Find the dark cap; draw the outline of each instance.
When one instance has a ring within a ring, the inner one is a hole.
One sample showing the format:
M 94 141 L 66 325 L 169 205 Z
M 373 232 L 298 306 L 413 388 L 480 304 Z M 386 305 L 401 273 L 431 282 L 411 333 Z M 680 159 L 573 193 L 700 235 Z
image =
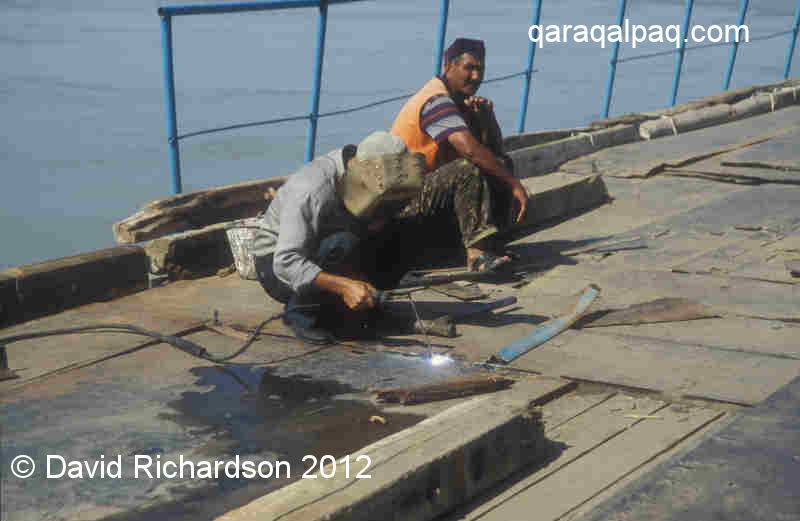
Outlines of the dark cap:
M 462 38 L 458 38 L 446 49 L 443 62 L 448 63 L 463 54 L 468 53 L 472 54 L 481 61 L 484 61 L 485 57 L 485 49 L 484 42 L 481 40 Z

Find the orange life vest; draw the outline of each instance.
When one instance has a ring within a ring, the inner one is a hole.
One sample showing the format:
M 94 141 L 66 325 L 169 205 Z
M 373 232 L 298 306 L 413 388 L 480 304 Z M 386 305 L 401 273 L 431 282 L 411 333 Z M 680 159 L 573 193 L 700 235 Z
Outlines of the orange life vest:
M 435 96 L 448 93 L 446 86 L 439 78 L 433 78 L 405 104 L 396 118 L 389 133 L 401 137 L 410 151 L 422 153 L 426 156 L 426 161 L 429 172 L 433 171 L 445 164 L 459 157 L 454 148 L 446 142 L 439 144 L 423 131 L 420 124 L 420 115 L 422 108 L 429 99 Z

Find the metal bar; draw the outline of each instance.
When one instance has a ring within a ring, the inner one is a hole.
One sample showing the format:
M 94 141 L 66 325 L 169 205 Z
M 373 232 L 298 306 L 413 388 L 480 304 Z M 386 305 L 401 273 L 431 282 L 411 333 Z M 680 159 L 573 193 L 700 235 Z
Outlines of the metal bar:
M 441 72 L 445 40 L 446 37 L 447 23 L 449 11 L 449 0 L 442 0 L 441 4 L 439 25 L 438 30 L 436 54 L 434 66 L 434 76 L 438 76 Z
M 674 74 L 672 90 L 670 101 L 670 106 L 674 106 L 676 102 L 680 79 L 681 72 L 685 51 L 686 37 L 689 27 L 694 0 L 686 0 L 687 2 L 684 19 L 681 29 L 678 54 L 676 58 L 675 72 Z
M 521 95 L 520 112 L 518 117 L 517 132 L 519 134 L 523 133 L 525 127 L 531 80 L 536 47 L 536 43 L 530 40 L 529 44 L 527 66 L 524 72 L 524 82 Z M 541 14 L 541 4 L 542 0 L 534 0 L 533 4 L 532 19 L 531 25 L 539 25 Z
M 179 141 L 185 138 L 214 133 L 258 126 L 264 126 L 274 124 L 297 121 L 308 119 L 308 115 L 302 115 L 261 121 L 230 125 L 228 126 L 190 132 L 178 136 Z
M 609 64 L 609 72 L 607 80 L 603 112 L 603 118 L 607 119 L 609 114 L 611 101 L 612 100 L 614 83 L 620 43 L 617 39 L 612 48 L 612 52 Z M 626 7 L 626 0 L 620 0 L 617 17 L 617 26 L 621 27 L 624 22 Z
M 158 14 L 162 16 L 176 16 L 206 14 L 215 14 L 241 12 L 297 8 L 316 7 L 320 7 L 324 0 L 272 0 L 274 1 L 249 2 L 218 4 L 172 6 L 159 7 Z M 340 4 L 351 3 L 364 0 L 327 0 L 325 4 Z
M 735 40 L 732 44 L 729 61 L 729 65 L 726 74 L 723 86 L 723 90 L 728 90 L 733 72 L 738 49 L 739 42 Z M 749 0 L 742 0 L 738 21 L 738 26 L 742 26 L 744 24 L 749 4 Z
M 328 0 L 321 0 L 319 7 L 318 31 L 317 36 L 316 56 L 312 89 L 312 93 L 307 140 L 305 151 L 305 162 L 309 162 L 313 159 L 315 151 L 316 137 L 320 95 L 324 55 L 327 20 L 327 12 Z
M 583 315 L 600 292 L 600 288 L 591 283 L 584 291 L 574 309 L 571 313 L 550 320 L 536 327 L 526 336 L 506 346 L 489 359 L 489 363 L 510 363 L 519 357 L 556 336 L 574 324 Z
M 524 76 L 526 73 L 526 71 L 523 71 L 515 73 L 489 79 L 484 79 L 481 84 L 485 84 L 502 81 L 518 77 Z M 538 72 L 538 69 L 531 70 L 533 73 Z
M 281 123 L 305 120 L 309 119 L 309 115 L 302 115 L 238 124 L 185 133 L 177 136 L 178 140 L 191 137 L 225 131 L 258 126 L 263 126 Z M 409 98 L 417 91 L 411 91 L 404 94 L 397 96 L 380 100 L 357 106 L 318 114 L 318 119 L 328 117 L 350 113 Z M 485 84 L 514 78 L 525 75 L 525 71 L 519 72 L 482 81 Z
M 678 49 L 638 55 L 616 60 L 618 64 L 672 54 L 678 53 Z M 772 39 L 781 36 L 792 33 L 792 30 L 785 30 L 766 35 L 750 37 L 747 43 Z M 729 45 L 729 42 L 716 42 L 718 43 L 700 44 L 684 49 L 687 51 L 695 51 L 715 47 L 720 47 Z
M 171 16 L 161 16 L 162 38 L 162 48 L 163 68 L 165 87 L 166 117 L 167 134 L 169 147 L 169 158 L 173 183 L 173 193 L 178 194 L 182 192 L 179 145 L 177 134 L 177 122 L 175 96 L 173 58 L 172 31 Z
M 788 80 L 794 51 L 800 26 L 800 0 L 798 0 L 795 16 L 794 24 L 791 37 L 790 38 L 790 44 L 785 65 L 783 78 Z

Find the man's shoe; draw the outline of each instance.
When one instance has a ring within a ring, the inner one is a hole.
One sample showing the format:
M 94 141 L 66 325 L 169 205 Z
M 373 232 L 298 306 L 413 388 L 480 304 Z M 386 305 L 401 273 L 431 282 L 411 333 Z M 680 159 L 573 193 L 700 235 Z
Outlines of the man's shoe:
M 314 345 L 328 345 L 334 343 L 335 339 L 331 333 L 326 330 L 312 326 L 313 322 L 300 313 L 289 311 L 283 316 L 283 322 L 293 333 L 296 338 L 306 343 Z

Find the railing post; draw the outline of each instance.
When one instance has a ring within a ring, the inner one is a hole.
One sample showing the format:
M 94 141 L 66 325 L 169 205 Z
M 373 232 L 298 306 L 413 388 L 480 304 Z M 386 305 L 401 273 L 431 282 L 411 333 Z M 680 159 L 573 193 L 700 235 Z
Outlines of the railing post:
M 517 134 L 523 133 L 525 127 L 531 80 L 536 47 L 536 43 L 531 40 L 529 43 L 529 48 L 527 64 L 521 98 L 519 118 L 518 117 Z M 531 25 L 539 25 L 541 13 L 541 4 L 542 0 L 534 0 Z
M 785 66 L 783 79 L 788 79 L 791 67 L 792 60 L 798 34 L 798 30 L 800 29 L 800 0 L 798 0 L 795 16 L 794 24 L 792 33 L 790 37 L 790 43 Z
M 609 114 L 614 84 L 616 68 L 618 57 L 620 44 L 618 40 L 613 43 L 612 52 L 609 64 L 609 72 L 607 80 L 604 104 L 603 113 L 603 118 L 607 119 Z M 620 0 L 617 18 L 617 25 L 621 27 L 624 22 L 626 7 L 626 0 Z
M 169 147 L 169 157 L 173 183 L 173 191 L 176 195 L 182 192 L 179 146 L 177 131 L 177 122 L 175 96 L 171 16 L 162 14 L 161 18 L 162 38 L 162 48 L 163 68 L 165 87 L 166 117 L 167 134 Z
M 438 76 L 441 72 L 446 34 L 447 24 L 449 9 L 449 0 L 442 0 L 441 4 L 439 26 L 438 30 L 436 54 L 434 68 L 434 76 Z
M 730 54 L 729 64 L 724 81 L 723 90 L 728 90 L 732 76 L 738 49 L 739 41 L 733 41 Z M 749 0 L 742 0 L 738 21 L 738 26 L 742 26 L 744 24 L 749 4 Z
M 680 79 L 681 72 L 685 51 L 685 46 L 690 23 L 694 0 L 686 0 L 687 3 L 685 13 L 684 20 L 681 29 L 678 54 L 677 55 L 671 97 L 670 102 L 670 106 L 674 106 L 676 102 Z
M 305 150 L 305 162 L 309 162 L 313 159 L 315 152 L 316 137 L 320 95 L 324 55 L 327 20 L 327 14 L 328 0 L 320 0 L 319 7 L 320 12 L 318 22 L 318 27 L 315 64 L 309 120 L 308 132 Z

